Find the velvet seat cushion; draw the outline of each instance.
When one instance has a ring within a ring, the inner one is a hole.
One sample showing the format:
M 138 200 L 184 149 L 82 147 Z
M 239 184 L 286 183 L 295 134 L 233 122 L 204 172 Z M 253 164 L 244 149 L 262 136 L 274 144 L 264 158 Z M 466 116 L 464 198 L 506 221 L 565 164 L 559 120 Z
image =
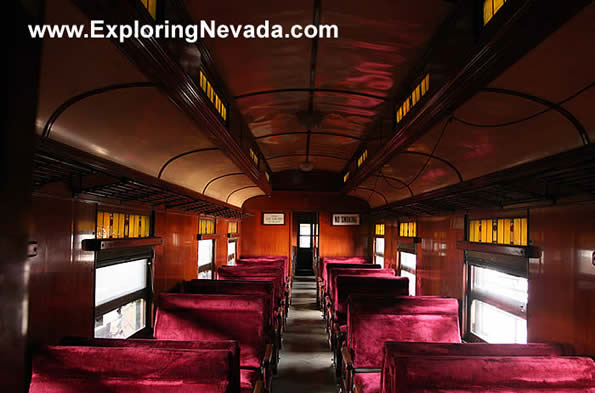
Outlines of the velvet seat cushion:
M 99 347 L 70 347 L 55 346 L 43 348 L 33 355 L 30 393 L 66 393 L 99 392 L 111 393 L 178 392 L 230 392 L 231 360 L 228 351 L 212 350 L 186 350 L 120 347 L 113 348 Z
M 195 279 L 181 283 L 181 293 L 198 294 L 227 294 L 250 295 L 263 296 L 264 300 L 268 323 L 267 330 L 272 331 L 274 323 L 274 311 L 273 286 L 272 281 L 222 280 Z
M 362 393 L 381 393 L 381 372 L 362 372 L 360 373 L 356 373 L 353 378 L 354 384 L 359 385 Z
M 253 369 L 249 369 L 241 368 L 240 371 L 240 384 L 242 393 L 252 393 L 254 389 L 255 383 L 260 379 L 260 374 L 258 370 Z
M 240 347 L 240 363 L 241 367 L 259 368 L 265 351 L 265 344 L 264 329 L 266 324 L 263 298 L 246 295 L 210 295 L 178 294 L 161 294 L 155 320 L 154 337 L 161 340 L 206 341 L 219 341 L 234 340 L 238 342 Z
M 395 384 L 391 388 L 391 393 L 432 392 L 468 392 L 521 392 L 526 393 L 549 392 L 595 392 L 595 365 L 592 359 L 576 357 L 475 357 L 449 356 L 412 356 L 397 358 L 394 365 Z
M 394 297 L 389 300 L 394 304 L 389 310 L 385 303 L 378 307 L 373 301 L 384 303 L 386 298 L 370 297 L 350 297 L 351 301 L 348 304 L 348 318 L 347 343 L 352 355 L 354 368 L 367 368 L 378 369 L 382 367 L 384 345 L 386 341 L 432 342 L 461 343 L 458 314 L 458 301 L 454 299 L 431 297 Z M 392 311 L 392 313 L 376 313 L 377 308 L 386 311 Z
M 381 266 L 377 264 L 366 263 L 362 262 L 362 263 L 358 262 L 354 263 L 348 262 L 338 262 L 332 261 L 334 262 L 327 262 L 324 267 L 325 269 L 323 280 L 323 287 L 326 294 L 330 293 L 329 291 L 330 273 L 332 269 L 342 268 L 345 269 L 350 268 L 373 269 L 381 269 Z
M 376 273 L 366 272 L 360 272 L 356 275 L 347 274 L 336 276 L 334 287 L 333 304 L 333 310 L 337 316 L 340 323 L 346 321 L 347 307 L 347 303 L 349 296 L 367 295 L 368 296 L 378 295 L 387 296 L 405 296 L 409 295 L 409 278 L 394 276 L 394 269 L 382 269 Z
M 115 339 L 95 338 L 67 337 L 61 340 L 61 345 L 66 346 L 110 347 L 125 347 L 142 348 L 165 349 L 188 350 L 224 350 L 229 352 L 231 359 L 231 375 L 230 386 L 232 391 L 238 391 L 240 383 L 239 345 L 237 341 L 179 341 L 146 339 Z
M 289 259 L 286 257 L 242 257 L 236 260 L 236 264 L 240 266 L 244 265 L 248 265 L 251 263 L 266 265 L 274 265 L 280 261 L 283 268 L 285 280 L 288 281 L 290 268 L 289 263 Z
M 320 270 L 319 275 L 323 282 L 326 282 L 327 276 L 327 263 L 340 263 L 363 264 L 368 262 L 367 258 L 361 257 L 323 257 L 320 262 Z
M 279 306 L 284 295 L 285 291 L 285 286 L 282 268 L 278 267 L 244 266 L 222 266 L 217 269 L 218 278 L 221 280 L 231 279 L 250 280 L 273 280 L 273 296 L 275 300 L 275 307 Z
M 331 296 L 333 295 L 337 276 L 347 274 L 356 275 L 361 274 L 359 275 L 373 274 L 369 271 L 381 272 L 395 276 L 395 272 L 394 269 L 382 269 L 380 265 L 376 264 L 361 264 L 357 265 L 345 264 L 337 264 L 331 263 L 328 267 L 328 272 L 327 274 L 328 278 L 325 284 L 325 292 Z
M 400 357 L 407 356 L 472 356 L 489 357 L 494 356 L 498 357 L 507 356 L 570 356 L 576 354 L 571 345 L 538 343 L 526 344 L 498 344 L 476 343 L 455 343 L 395 342 L 390 341 L 385 343 L 384 349 L 382 379 L 381 387 L 383 392 L 389 392 L 396 378 L 392 373 L 395 368 L 395 363 Z

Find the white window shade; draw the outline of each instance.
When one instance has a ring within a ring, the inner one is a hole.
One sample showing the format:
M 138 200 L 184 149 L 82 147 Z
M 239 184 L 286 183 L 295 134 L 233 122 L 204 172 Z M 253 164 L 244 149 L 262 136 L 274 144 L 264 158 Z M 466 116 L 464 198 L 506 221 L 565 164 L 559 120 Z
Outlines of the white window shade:
M 141 259 L 133 261 L 102 267 L 96 269 L 95 298 L 95 306 L 99 306 L 121 297 L 138 291 L 146 288 L 147 284 L 147 279 L 148 259 Z
M 200 240 L 198 246 L 198 263 L 199 267 L 211 264 L 213 260 L 213 254 L 214 240 Z

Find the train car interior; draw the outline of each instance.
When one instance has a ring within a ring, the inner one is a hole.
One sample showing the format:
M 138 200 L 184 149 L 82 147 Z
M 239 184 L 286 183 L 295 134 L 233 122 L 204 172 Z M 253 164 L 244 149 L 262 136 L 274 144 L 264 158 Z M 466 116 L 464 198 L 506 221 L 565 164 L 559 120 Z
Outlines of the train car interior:
M 24 393 L 538 393 L 595 393 L 595 4 L 590 0 L 297 0 L 293 1 L 135 0 L 17 0 L 8 3 L 5 62 L 8 66 L 5 123 L 1 141 L 0 302 L 0 391 Z

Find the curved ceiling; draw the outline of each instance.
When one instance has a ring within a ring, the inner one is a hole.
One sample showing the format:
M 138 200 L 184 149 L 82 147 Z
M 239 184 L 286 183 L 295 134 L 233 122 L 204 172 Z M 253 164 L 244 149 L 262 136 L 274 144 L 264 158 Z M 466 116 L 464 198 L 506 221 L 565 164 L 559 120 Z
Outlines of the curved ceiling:
M 444 0 L 421 0 L 413 2 L 388 0 L 376 1 L 373 6 L 368 3 L 342 0 L 275 2 L 256 0 L 234 4 L 233 10 L 223 2 L 202 2 L 186 1 L 185 5 L 195 22 L 202 20 L 215 20 L 220 24 L 259 24 L 268 19 L 271 24 L 281 24 L 287 32 L 294 24 L 306 25 L 313 23 L 315 13 L 319 13 L 321 24 L 335 24 L 339 26 L 339 39 L 226 39 L 207 39 L 206 43 L 238 105 L 272 170 L 276 172 L 298 168 L 300 163 L 307 160 L 313 163 L 314 170 L 340 172 L 356 151 L 366 130 L 387 104 L 387 100 L 406 78 L 427 49 L 431 39 L 454 5 Z M 286 133 L 302 133 L 302 135 L 275 135 Z
M 214 180 L 220 176 L 240 172 L 237 166 L 183 113 L 156 87 L 143 86 L 123 89 L 114 89 L 76 101 L 64 110 L 51 127 L 50 138 L 164 180 L 190 189 L 225 202 L 230 194 L 239 188 L 251 186 L 250 192 L 235 194 L 228 202 L 239 207 L 247 197 L 264 194 L 246 175 L 230 176 Z M 44 40 L 40 94 L 37 122 L 40 135 L 51 115 L 67 100 L 91 90 L 113 85 L 147 81 L 141 72 L 108 40 L 60 40 Z M 89 20 L 69 1 L 62 0 L 47 3 L 47 23 L 64 24 L 86 24 Z M 205 192 L 205 185 L 211 183 Z
M 406 186 L 416 195 L 482 176 L 583 146 L 585 142 L 579 129 L 583 126 L 592 143 L 595 138 L 595 112 L 592 104 L 595 99 L 593 72 L 595 54 L 592 50 L 592 21 L 595 16 L 595 5 L 592 4 L 555 32 L 456 110 L 451 116 L 435 124 L 428 132 L 402 152 L 396 154 L 376 173 L 365 180 L 360 186 L 372 189 L 379 193 L 369 199 L 372 207 L 384 205 L 380 193 L 391 203 L 412 196 Z M 372 192 L 356 188 L 353 194 L 367 199 Z M 562 110 L 556 110 L 556 104 L 561 104 Z M 391 185 L 388 176 L 395 179 Z M 547 101 L 554 105 L 545 105 Z

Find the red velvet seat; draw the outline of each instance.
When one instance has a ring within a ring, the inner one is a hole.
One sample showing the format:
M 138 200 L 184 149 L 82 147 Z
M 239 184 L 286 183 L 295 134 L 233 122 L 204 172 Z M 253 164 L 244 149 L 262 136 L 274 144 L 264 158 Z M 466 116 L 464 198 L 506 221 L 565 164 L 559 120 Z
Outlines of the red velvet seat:
M 240 349 L 237 341 L 177 341 L 149 339 L 115 339 L 93 338 L 68 337 L 61 340 L 61 345 L 66 346 L 105 347 L 127 347 L 138 348 L 161 349 L 188 350 L 217 350 L 228 351 L 230 355 L 232 368 L 231 369 L 232 374 L 230 382 L 231 391 L 237 392 L 240 385 L 240 362 L 239 357 Z
M 384 342 L 391 341 L 430 342 L 461 343 L 458 316 L 458 301 L 454 299 L 437 297 L 397 297 L 353 296 L 348 299 L 346 344 L 342 351 L 343 357 L 343 383 L 346 391 L 351 391 L 353 381 L 351 375 L 363 369 L 374 369 L 380 371 L 382 366 Z
M 328 261 L 324 264 L 324 268 L 323 273 L 321 277 L 322 286 L 326 294 L 328 294 L 329 271 L 335 268 L 357 268 L 380 269 L 382 266 L 365 262 L 365 260 L 353 262 L 351 260 L 339 261 L 332 261 Z
M 391 374 L 395 367 L 396 360 L 404 356 L 463 356 L 467 357 L 471 356 L 490 357 L 545 356 L 571 356 L 575 354 L 574 350 L 571 345 L 534 343 L 530 344 L 498 344 L 476 343 L 456 343 L 452 344 L 444 343 L 422 343 L 400 342 L 386 342 L 384 348 L 382 378 L 379 373 L 376 373 L 376 388 L 369 390 L 362 390 L 362 393 L 381 392 L 387 392 L 391 390 L 392 386 L 395 382 L 395 375 Z
M 280 325 L 277 320 L 273 296 L 273 281 L 232 280 L 203 280 L 195 279 L 190 281 L 182 282 L 181 289 L 183 293 L 202 294 L 235 294 L 242 295 L 263 296 L 265 303 L 267 326 L 266 330 L 267 332 L 268 342 L 272 343 L 276 346 L 274 350 L 275 368 L 279 358 L 279 350 L 281 346 L 281 336 Z
M 225 280 L 229 279 L 242 280 L 273 280 L 273 294 L 275 301 L 275 307 L 278 308 L 282 303 L 284 291 L 283 272 L 282 267 L 242 266 L 222 266 L 218 268 L 217 274 L 219 279 Z
M 157 339 L 164 340 L 207 341 L 234 340 L 239 342 L 240 350 L 240 368 L 258 370 L 263 369 L 266 386 L 270 381 L 269 358 L 273 354 L 268 352 L 265 343 L 266 314 L 264 310 L 264 298 L 247 295 L 229 295 L 173 294 L 161 294 L 155 320 L 154 334 Z
M 590 393 L 595 392 L 595 365 L 592 359 L 576 357 L 473 357 L 451 356 L 405 356 L 395 359 L 394 367 L 395 383 L 387 393 L 461 393 L 465 392 L 484 393 L 544 393 L 577 392 Z
M 379 264 L 341 264 L 329 263 L 327 266 L 327 278 L 324 289 L 326 294 L 332 297 L 334 293 L 334 285 L 336 282 L 336 277 L 340 275 L 350 274 L 353 275 L 363 275 L 374 274 L 368 271 L 372 270 L 385 275 L 390 275 L 395 276 L 395 272 L 394 269 L 383 269 Z
M 226 294 L 249 295 L 258 295 L 264 297 L 265 305 L 265 309 L 267 312 L 268 330 L 274 331 L 274 318 L 273 285 L 271 281 L 226 280 L 207 280 L 196 279 L 183 282 L 181 286 L 181 292 L 192 294 Z
M 290 269 L 289 258 L 286 256 L 251 256 L 247 257 L 242 255 L 237 261 L 239 266 L 243 263 L 259 262 L 282 261 L 284 269 L 284 275 L 287 282 L 289 282 L 291 278 L 290 275 Z
M 319 271 L 318 273 L 319 277 L 322 281 L 326 281 L 327 276 L 326 265 L 328 263 L 346 263 L 361 264 L 369 262 L 367 258 L 363 257 L 349 256 L 343 257 L 325 257 L 321 258 L 319 267 Z
M 192 350 L 119 347 L 115 348 L 95 347 L 56 347 L 46 347 L 35 353 L 33 357 L 30 393 L 82 393 L 86 392 L 101 393 L 193 393 L 234 392 L 230 381 L 232 377 L 232 361 L 229 351 L 217 350 Z

